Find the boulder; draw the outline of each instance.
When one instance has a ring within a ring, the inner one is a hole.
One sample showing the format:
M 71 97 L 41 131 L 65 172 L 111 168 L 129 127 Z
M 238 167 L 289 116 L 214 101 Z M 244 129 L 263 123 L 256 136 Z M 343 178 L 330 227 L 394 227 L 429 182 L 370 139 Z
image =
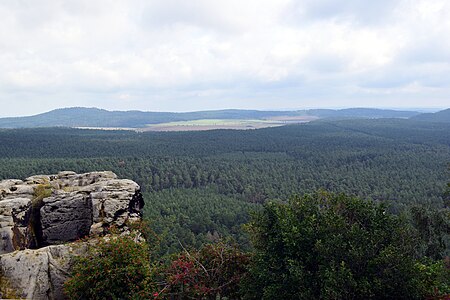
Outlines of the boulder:
M 55 245 L 33 250 L 29 249 L 0 255 L 0 298 L 14 297 L 25 299 L 62 299 L 66 298 L 63 291 L 64 282 L 68 279 L 70 267 L 75 256 L 85 254 L 88 245 L 81 243 L 75 244 Z
M 138 185 L 134 182 L 130 180 L 114 180 L 109 180 L 103 184 L 96 183 L 89 188 L 93 190 L 90 195 L 91 195 L 93 211 L 93 226 L 91 232 L 93 234 L 97 234 L 108 227 L 113 226 L 117 228 L 125 228 L 127 222 L 132 223 L 141 219 L 141 212 L 143 205 L 143 199 Z M 82 191 L 86 191 L 85 187 Z M 98 228 L 102 228 L 100 232 Z
M 59 243 L 74 241 L 88 235 L 92 224 L 92 202 L 89 196 L 82 193 L 73 192 L 69 193 L 63 193 L 43 199 L 42 207 L 40 210 L 40 216 L 42 236 L 42 245 L 61 244 Z

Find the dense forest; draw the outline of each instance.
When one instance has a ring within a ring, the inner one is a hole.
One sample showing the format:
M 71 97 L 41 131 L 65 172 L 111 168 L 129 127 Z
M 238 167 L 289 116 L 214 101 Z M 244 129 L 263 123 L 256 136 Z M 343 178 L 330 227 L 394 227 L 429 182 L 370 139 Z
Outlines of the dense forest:
M 333 192 L 343 192 L 387 204 L 389 211 L 398 214 L 415 205 L 421 205 L 428 209 L 438 209 L 444 206 L 443 194 L 449 178 L 448 165 L 450 158 L 450 125 L 399 119 L 374 119 L 368 120 L 317 121 L 306 124 L 245 131 L 221 130 L 198 132 L 137 133 L 132 131 L 107 131 L 58 128 L 0 130 L 0 178 L 21 178 L 40 173 L 50 174 L 65 170 L 84 172 L 99 170 L 113 170 L 119 177 L 133 179 L 141 185 L 146 202 L 145 216 L 155 232 L 162 236 L 161 254 L 178 251 L 181 245 L 196 246 L 225 237 L 232 237 L 246 248 L 248 239 L 241 229 L 241 225 L 249 221 L 249 212 L 257 210 L 268 200 L 285 200 L 292 195 L 308 193 L 321 189 Z

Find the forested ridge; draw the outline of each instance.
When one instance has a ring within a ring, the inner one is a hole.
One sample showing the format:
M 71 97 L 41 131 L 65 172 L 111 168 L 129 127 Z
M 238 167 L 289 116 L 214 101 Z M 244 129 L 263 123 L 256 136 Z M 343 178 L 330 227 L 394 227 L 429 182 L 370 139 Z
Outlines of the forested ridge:
M 444 109 L 446 110 L 439 111 L 435 113 L 426 113 L 418 115 L 412 117 L 412 119 L 416 120 L 434 122 L 444 122 L 449 123 L 450 121 L 450 109 Z

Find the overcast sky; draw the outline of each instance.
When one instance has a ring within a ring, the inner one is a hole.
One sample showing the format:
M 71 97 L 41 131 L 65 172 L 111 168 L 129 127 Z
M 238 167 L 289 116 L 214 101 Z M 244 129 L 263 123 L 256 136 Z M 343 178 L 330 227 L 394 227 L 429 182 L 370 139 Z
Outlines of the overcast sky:
M 56 108 L 77 106 L 98 107 L 112 110 L 185 111 L 228 108 L 278 109 L 298 109 L 319 107 L 450 107 L 450 0 L 179 0 L 69 0 L 0 0 L 0 116 L 13 116 L 35 114 Z

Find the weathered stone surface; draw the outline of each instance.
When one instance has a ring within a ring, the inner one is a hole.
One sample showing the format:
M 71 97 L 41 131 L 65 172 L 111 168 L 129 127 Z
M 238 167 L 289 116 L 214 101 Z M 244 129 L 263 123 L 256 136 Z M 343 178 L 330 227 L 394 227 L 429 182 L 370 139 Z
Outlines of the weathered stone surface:
M 12 192 L 9 190 L 14 186 L 23 183 L 23 181 L 22 180 L 14 179 L 6 179 L 8 180 L 4 180 L 0 181 L 0 190 L 4 190 L 8 192 Z
M 5 253 L 20 249 L 29 248 L 35 242 L 38 247 L 72 241 L 90 234 L 104 234 L 107 228 L 113 226 L 126 231 L 126 224 L 140 220 L 143 201 L 139 186 L 135 182 L 125 179 L 117 179 L 117 175 L 110 171 L 79 174 L 66 170 L 55 175 L 36 175 L 27 178 L 23 181 L 14 179 L 0 181 L 0 253 Z
M 34 175 L 36 176 L 31 176 L 25 179 L 25 182 L 28 184 L 45 184 L 49 182 L 50 182 L 52 175 Z
M 58 244 L 65 242 L 73 241 L 86 236 L 89 234 L 92 223 L 92 203 L 90 197 L 82 193 L 73 192 L 69 193 L 63 193 L 43 199 L 43 205 L 40 211 L 40 216 L 42 232 L 42 241 L 43 245 Z
M 57 176 L 56 174 L 57 180 L 60 184 L 62 188 L 67 186 L 72 187 L 78 187 L 87 186 L 98 182 L 103 181 L 110 179 L 117 179 L 117 175 L 110 171 L 97 172 L 93 172 L 81 174 L 77 174 L 69 171 L 64 172 L 60 172 Z
M 87 248 L 86 244 L 79 243 L 75 244 L 56 245 L 34 250 L 29 249 L 1 255 L 0 257 L 0 282 L 8 282 L 8 287 L 0 286 L 0 298 L 3 298 L 6 288 L 17 297 L 28 299 L 64 299 L 63 286 L 64 282 L 68 279 L 70 267 L 75 256 L 84 254 Z
M 130 180 L 121 180 L 113 179 L 101 184 L 96 183 L 90 187 L 92 191 L 91 193 L 93 212 L 93 221 L 94 225 L 92 229 L 91 233 L 98 233 L 98 228 L 104 228 L 108 226 L 115 226 L 120 228 L 126 225 L 126 222 L 132 222 L 140 220 L 141 216 L 141 212 L 143 205 L 143 201 L 142 196 L 139 191 L 139 186 L 134 182 Z M 85 187 L 82 191 L 86 191 Z
M 53 175 L 38 175 L 29 177 L 23 181 L 14 179 L 0 181 L 0 298 L 8 296 L 30 299 L 64 299 L 63 284 L 67 278 L 74 255 L 82 254 L 86 249 L 86 243 L 63 244 L 88 235 L 101 235 L 107 232 L 107 228 L 114 226 L 125 234 L 129 231 L 128 224 L 140 220 L 142 216 L 142 209 L 144 204 L 139 185 L 130 180 L 120 179 L 112 172 L 94 172 L 82 174 L 66 171 Z
M 31 199 L 33 197 L 34 189 L 35 185 L 30 184 L 32 183 L 27 183 L 20 180 L 14 179 L 9 179 L 7 180 L 0 181 L 0 201 L 6 199 L 23 198 L 27 198 Z
M 29 225 L 31 213 L 31 200 L 27 198 L 17 198 L 13 199 L 0 200 L 0 254 L 6 253 L 21 249 L 25 249 L 31 245 L 34 239 L 34 237 L 30 229 Z

